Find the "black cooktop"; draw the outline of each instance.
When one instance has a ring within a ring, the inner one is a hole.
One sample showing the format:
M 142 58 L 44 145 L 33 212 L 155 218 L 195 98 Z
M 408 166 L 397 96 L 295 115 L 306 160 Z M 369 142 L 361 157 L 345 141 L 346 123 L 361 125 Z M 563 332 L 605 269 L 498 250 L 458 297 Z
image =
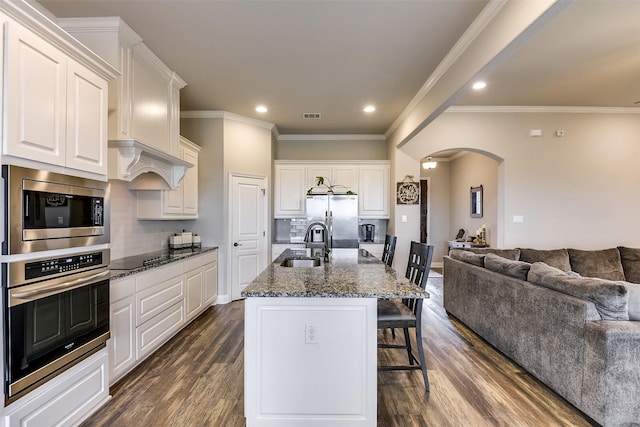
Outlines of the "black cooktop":
M 185 248 L 187 249 L 168 250 L 151 252 L 127 257 L 111 261 L 110 266 L 111 270 L 132 270 L 144 267 L 152 267 L 170 259 L 179 258 L 189 255 L 195 252 L 199 253 L 201 249 L 197 249 Z

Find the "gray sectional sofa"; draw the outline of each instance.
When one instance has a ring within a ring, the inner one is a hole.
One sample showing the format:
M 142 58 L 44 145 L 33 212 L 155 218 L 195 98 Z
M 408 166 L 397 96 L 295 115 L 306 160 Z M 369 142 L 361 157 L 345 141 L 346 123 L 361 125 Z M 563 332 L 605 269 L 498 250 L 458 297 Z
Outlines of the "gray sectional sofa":
M 446 310 L 499 350 L 597 422 L 605 426 L 640 426 L 640 283 L 640 249 L 620 247 L 597 251 L 566 249 L 547 250 L 519 249 L 452 250 L 444 260 L 444 306 Z

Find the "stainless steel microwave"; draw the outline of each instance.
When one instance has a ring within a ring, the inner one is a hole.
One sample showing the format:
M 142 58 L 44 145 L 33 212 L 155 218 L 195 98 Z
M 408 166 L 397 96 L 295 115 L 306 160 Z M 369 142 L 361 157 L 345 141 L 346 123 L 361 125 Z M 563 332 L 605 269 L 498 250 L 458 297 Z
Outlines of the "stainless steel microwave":
M 110 239 L 109 216 L 109 183 L 105 182 L 10 165 L 3 165 L 2 170 L 5 186 L 5 239 L 2 245 L 2 253 L 6 255 L 13 254 L 21 254 L 44 250 L 59 249 L 109 243 Z

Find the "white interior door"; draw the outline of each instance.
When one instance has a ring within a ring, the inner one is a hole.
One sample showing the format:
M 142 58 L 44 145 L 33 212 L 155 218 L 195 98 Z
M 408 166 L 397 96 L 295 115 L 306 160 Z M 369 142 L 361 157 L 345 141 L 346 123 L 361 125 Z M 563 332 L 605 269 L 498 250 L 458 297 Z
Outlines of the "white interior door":
M 260 178 L 231 175 L 231 277 L 231 296 L 233 301 L 241 298 L 240 293 L 266 266 L 267 257 L 266 234 L 267 205 L 266 200 L 266 178 Z

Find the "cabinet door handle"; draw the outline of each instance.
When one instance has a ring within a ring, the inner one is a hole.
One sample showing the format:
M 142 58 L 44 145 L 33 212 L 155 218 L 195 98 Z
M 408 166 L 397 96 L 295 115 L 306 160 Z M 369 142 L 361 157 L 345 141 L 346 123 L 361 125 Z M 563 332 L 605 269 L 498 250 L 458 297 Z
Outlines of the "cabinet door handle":
M 234 247 L 237 247 L 242 246 L 242 245 L 236 242 L 234 243 Z

